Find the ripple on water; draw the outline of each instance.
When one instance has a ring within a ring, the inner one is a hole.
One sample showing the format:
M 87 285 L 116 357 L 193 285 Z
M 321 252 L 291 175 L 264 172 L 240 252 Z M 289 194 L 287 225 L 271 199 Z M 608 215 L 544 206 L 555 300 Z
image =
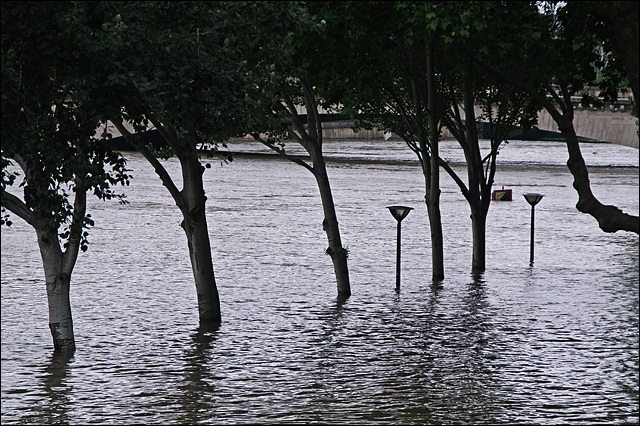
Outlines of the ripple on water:
M 507 167 L 498 171 L 499 179 L 514 190 L 514 202 L 492 204 L 487 227 L 487 272 L 477 280 L 468 273 L 471 259 L 468 209 L 453 182 L 443 177 L 443 207 L 447 277 L 441 284 L 431 284 L 429 229 L 422 203 L 423 182 L 417 166 L 339 162 L 329 167 L 344 242 L 349 248 L 353 296 L 345 301 L 335 298 L 335 281 L 321 225 L 323 218 L 312 175 L 288 162 L 242 159 L 206 171 L 210 234 L 224 323 L 216 332 L 199 332 L 194 285 L 178 211 L 141 157 L 132 155 L 129 164 L 137 178 L 127 190 L 134 207 L 92 202 L 97 227 L 91 231 L 92 247 L 78 260 L 71 291 L 78 350 L 69 361 L 52 358 L 41 264 L 32 231 L 18 221 L 2 234 L 2 422 L 83 424 L 300 422 L 372 424 L 381 423 L 434 424 L 467 423 L 638 423 L 638 240 L 635 236 L 599 233 L 591 218 L 577 212 L 571 180 L 565 170 L 553 166 L 540 176 L 535 168 Z M 637 214 L 638 170 L 600 168 L 592 174 L 595 192 L 623 191 L 620 201 Z M 417 207 L 403 222 L 402 289 L 395 292 L 395 223 L 384 206 L 399 202 Z M 521 200 L 537 180 L 548 187 L 536 213 L 536 262 L 529 266 L 529 206 Z M 164 164 L 175 174 L 179 165 L 171 160 Z

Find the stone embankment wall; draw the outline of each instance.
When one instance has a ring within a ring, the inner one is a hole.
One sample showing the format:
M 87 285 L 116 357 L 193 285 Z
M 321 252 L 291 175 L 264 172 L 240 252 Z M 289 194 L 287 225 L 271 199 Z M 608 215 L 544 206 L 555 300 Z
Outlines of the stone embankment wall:
M 368 130 L 362 129 L 356 133 L 351 128 L 353 121 L 339 121 L 337 122 L 326 122 L 322 124 L 323 128 L 323 137 L 327 139 L 332 139 L 336 140 L 343 139 L 384 139 L 384 132 L 377 129 Z M 453 137 L 445 127 L 442 133 L 442 139 L 453 139 Z M 396 135 L 392 134 L 390 138 L 396 140 L 401 139 Z
M 638 125 L 638 119 L 627 112 L 607 107 L 595 110 L 588 108 L 584 108 L 577 106 L 574 111 L 574 117 L 573 124 L 577 135 L 586 138 L 621 145 L 639 148 Z M 558 126 L 545 109 L 538 114 L 538 128 L 545 130 L 558 132 Z
M 577 136 L 592 140 L 639 148 L 638 125 L 638 119 L 630 114 L 631 101 L 621 93 L 616 105 L 612 105 L 598 109 L 594 108 L 584 108 L 579 105 L 579 99 L 577 96 L 574 103 L 574 126 Z M 376 129 L 368 130 L 361 130 L 356 133 L 351 130 L 353 121 L 323 122 L 323 136 L 327 139 L 384 139 L 384 133 Z M 543 108 L 538 115 L 538 128 L 543 131 L 559 133 L 557 125 L 547 111 Z M 454 138 L 448 130 L 443 127 L 442 138 L 446 140 Z M 587 88 L 593 96 L 597 97 L 599 93 L 598 88 Z M 480 106 L 476 104 L 475 109 L 476 118 L 482 113 Z M 298 114 L 306 114 L 304 107 L 298 107 Z M 391 139 L 397 139 L 397 135 L 392 135 Z M 320 113 L 327 113 L 323 109 Z
M 638 120 L 629 114 L 611 111 L 601 110 L 596 111 L 576 109 L 574 123 L 576 134 L 581 137 L 598 141 L 639 148 L 638 135 Z M 352 121 L 323 122 L 323 138 L 330 140 L 339 140 L 362 139 L 367 140 L 384 139 L 384 132 L 376 129 L 369 130 L 361 129 L 357 133 L 352 130 Z M 557 125 L 547 112 L 544 110 L 539 113 L 538 129 L 542 130 L 559 133 Z M 441 138 L 445 140 L 454 139 L 450 132 L 444 127 Z M 400 138 L 396 135 L 391 135 L 391 139 L 396 140 Z
M 638 133 L 638 119 L 627 112 L 605 108 L 596 110 L 577 107 L 574 112 L 574 126 L 577 136 L 593 140 L 638 148 L 640 148 Z M 323 136 L 327 139 L 381 139 L 385 136 L 382 131 L 376 129 L 368 130 L 362 129 L 356 133 L 351 130 L 352 121 L 323 122 Z M 538 128 L 541 130 L 559 133 L 558 126 L 546 110 L 541 110 L 539 114 Z M 454 138 L 447 129 L 443 127 L 442 138 L 446 140 Z M 391 139 L 397 139 L 397 135 L 392 135 Z
M 343 121 L 322 122 L 323 134 L 323 138 L 329 140 L 371 140 L 384 139 L 384 132 L 374 128 L 371 130 L 362 129 L 357 132 L 352 131 L 353 121 L 349 120 Z M 445 127 L 442 132 L 442 139 L 453 139 L 453 137 Z M 389 139 L 396 140 L 400 140 L 399 136 L 392 134 Z M 246 139 L 254 139 L 250 136 L 247 136 Z
M 637 148 L 640 148 L 638 133 L 638 119 L 630 114 L 628 108 L 608 107 L 597 109 L 575 106 L 573 123 L 577 135 L 583 138 Z M 357 132 L 352 131 L 353 121 L 346 120 L 342 121 L 329 121 L 323 123 L 323 138 L 331 140 L 368 139 L 384 139 L 384 132 L 377 129 L 366 130 L 362 129 Z M 558 126 L 545 109 L 538 113 L 538 128 L 545 131 L 558 132 Z M 443 128 L 442 139 L 447 140 L 454 138 L 447 129 Z M 115 138 L 121 135 L 111 124 L 108 128 Z M 391 135 L 390 139 L 399 140 L 398 135 Z M 475 113 L 480 114 L 479 107 Z M 99 129 L 97 134 L 101 133 L 103 129 Z M 253 139 L 249 135 L 247 139 Z

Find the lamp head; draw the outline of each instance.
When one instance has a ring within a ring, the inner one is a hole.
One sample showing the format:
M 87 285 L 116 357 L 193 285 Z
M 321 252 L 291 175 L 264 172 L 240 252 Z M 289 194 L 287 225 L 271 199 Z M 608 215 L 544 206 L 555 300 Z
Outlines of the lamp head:
M 524 197 L 531 206 L 535 206 L 536 204 L 540 202 L 544 195 L 535 193 L 526 193 L 528 194 L 524 194 L 523 193 Z
M 400 206 L 390 206 L 386 207 L 388 208 L 395 219 L 399 222 L 401 222 L 409 213 L 409 212 L 414 209 L 412 207 Z

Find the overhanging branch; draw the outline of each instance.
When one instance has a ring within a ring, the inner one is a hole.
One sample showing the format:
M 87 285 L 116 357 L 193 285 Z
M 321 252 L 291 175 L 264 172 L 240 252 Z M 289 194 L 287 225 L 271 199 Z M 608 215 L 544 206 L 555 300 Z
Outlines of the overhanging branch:
M 1 194 L 1 203 L 3 207 L 4 207 L 24 220 L 32 226 L 35 226 L 35 222 L 33 216 L 33 212 L 27 207 L 25 203 L 16 196 L 2 189 Z
M 304 167 L 308 170 L 315 175 L 315 169 L 311 166 L 301 159 L 290 155 L 284 152 L 285 151 L 274 144 L 275 143 L 265 140 L 256 133 L 251 133 L 252 137 L 257 141 L 268 147 L 279 155 L 288 160 L 300 165 Z
M 171 177 L 167 171 L 149 149 L 134 135 L 127 130 L 122 122 L 115 120 L 117 121 L 112 121 L 121 134 L 141 153 L 154 168 L 155 172 L 160 178 L 163 184 L 169 191 L 177 205 L 182 209 L 184 202 L 181 193 L 173 182 Z

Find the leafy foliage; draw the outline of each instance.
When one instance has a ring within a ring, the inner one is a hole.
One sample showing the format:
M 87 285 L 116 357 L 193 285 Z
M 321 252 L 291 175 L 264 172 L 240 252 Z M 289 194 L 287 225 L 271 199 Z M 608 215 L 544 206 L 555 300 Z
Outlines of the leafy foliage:
M 79 230 L 94 224 L 89 215 L 84 214 L 84 207 L 78 204 L 88 190 L 103 201 L 115 198 L 124 201 L 124 196 L 113 191 L 112 185 L 129 183 L 129 177 L 123 157 L 108 148 L 105 135 L 95 134 L 100 122 L 101 111 L 86 93 L 88 78 L 85 72 L 89 59 L 83 47 L 84 35 L 76 26 L 87 17 L 85 9 L 71 3 L 23 2 L 2 2 L 2 174 L 3 214 L 7 208 L 16 214 L 16 203 L 9 203 L 7 190 L 15 184 L 20 173 L 24 196 L 23 217 L 33 225 L 52 231 L 62 228 L 59 237 L 68 244 L 70 238 L 79 238 L 81 249 L 86 250 L 88 233 Z M 3 224 L 10 225 L 10 221 L 4 219 Z M 12 164 L 21 166 L 20 172 Z
M 213 148 L 233 137 L 239 137 L 263 125 L 264 117 L 270 114 L 278 100 L 278 91 L 272 88 L 277 80 L 275 58 L 286 56 L 288 47 L 285 38 L 291 34 L 289 27 L 299 6 L 296 2 L 110 2 L 111 10 L 104 10 L 104 23 L 100 33 L 94 35 L 96 42 L 103 39 L 102 67 L 104 86 L 95 88 L 96 97 L 104 99 L 107 117 L 121 117 L 136 125 L 138 130 L 146 129 L 151 119 L 169 126 L 187 150 L 194 144 L 200 149 Z

